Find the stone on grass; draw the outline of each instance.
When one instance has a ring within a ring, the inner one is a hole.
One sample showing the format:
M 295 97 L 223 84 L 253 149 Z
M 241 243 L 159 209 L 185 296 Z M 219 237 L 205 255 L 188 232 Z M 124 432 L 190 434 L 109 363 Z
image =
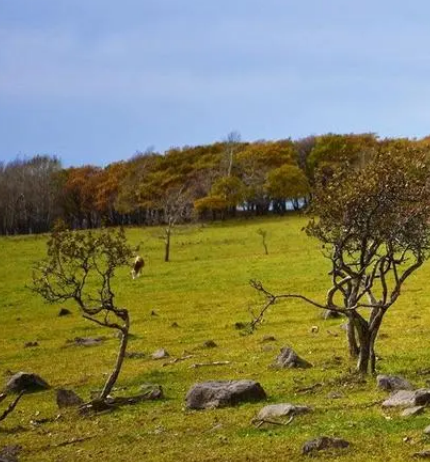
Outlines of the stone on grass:
M 9 445 L 0 449 L 0 462 L 18 462 L 18 455 L 21 451 L 22 450 L 21 446 L 17 445 Z
M 215 408 L 229 406 L 233 406 L 242 402 L 256 402 L 266 399 L 266 393 L 259 383 L 251 380 L 234 380 L 230 381 L 210 381 L 197 384 L 192 387 L 188 392 L 186 396 L 186 406 L 190 409 L 202 409 Z
M 276 340 L 276 338 L 274 336 L 270 335 L 264 335 L 261 340 L 262 343 L 271 342 L 277 341 Z
M 208 340 L 204 342 L 203 345 L 204 348 L 213 348 L 217 347 L 217 344 L 212 340 Z
M 42 378 L 38 375 L 33 373 L 22 372 L 18 372 L 11 377 L 8 381 L 6 385 L 6 391 L 19 392 L 23 391 L 30 392 L 35 392 L 49 389 L 50 385 Z
M 163 348 L 156 350 L 151 356 L 152 359 L 157 360 L 166 358 L 170 356 L 168 352 Z
M 383 407 L 404 407 L 423 406 L 430 403 L 430 389 L 419 389 L 417 390 L 400 390 L 392 393 L 387 400 L 385 400 L 382 404 Z
M 276 359 L 276 362 L 274 363 L 274 367 L 283 368 L 309 368 L 313 365 L 302 358 L 300 358 L 297 354 L 292 348 L 288 347 L 283 347 L 279 355 Z
M 164 394 L 162 386 L 157 384 L 152 384 L 149 383 L 141 385 L 140 390 L 142 393 L 147 395 L 147 399 L 150 400 L 162 399 L 164 398 Z
M 331 449 L 340 449 L 345 448 L 349 446 L 349 442 L 340 438 L 336 438 L 332 437 L 323 436 L 317 438 L 313 440 L 310 440 L 305 443 L 302 448 L 302 453 L 311 455 L 316 451 Z
M 28 348 L 35 347 L 39 346 L 39 343 L 36 341 L 29 341 L 24 344 L 24 348 Z
M 430 458 L 430 450 L 422 450 L 424 451 L 420 451 L 413 454 L 414 457 L 419 458 Z
M 405 379 L 401 377 L 397 376 L 383 375 L 381 374 L 377 376 L 377 384 L 378 388 L 389 391 L 398 390 L 413 390 L 413 386 Z
M 82 398 L 77 395 L 74 391 L 66 389 L 58 389 L 56 392 L 56 401 L 59 408 L 72 407 L 82 405 L 84 402 Z
M 124 356 L 127 358 L 134 359 L 140 359 L 146 357 L 146 354 L 142 352 L 126 352 Z
M 100 345 L 105 339 L 106 341 L 106 337 L 75 337 L 75 338 L 71 340 L 67 340 L 67 342 L 65 343 L 81 346 L 93 346 Z
M 299 405 L 295 405 L 288 403 L 280 403 L 266 406 L 260 410 L 257 415 L 255 420 L 260 421 L 273 418 L 289 416 L 293 416 L 307 413 L 313 411 L 309 406 Z
M 409 417 L 414 416 L 420 414 L 424 411 L 425 406 L 412 406 L 414 407 L 409 407 L 403 410 L 403 411 L 401 414 L 402 417 Z

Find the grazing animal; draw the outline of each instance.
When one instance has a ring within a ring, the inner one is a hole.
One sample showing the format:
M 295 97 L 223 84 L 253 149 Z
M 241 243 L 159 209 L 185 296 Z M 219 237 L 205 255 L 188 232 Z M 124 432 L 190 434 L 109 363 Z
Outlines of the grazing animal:
M 143 258 L 139 256 L 138 255 L 135 259 L 131 273 L 132 274 L 132 278 L 134 279 L 139 276 L 140 273 L 145 264 Z

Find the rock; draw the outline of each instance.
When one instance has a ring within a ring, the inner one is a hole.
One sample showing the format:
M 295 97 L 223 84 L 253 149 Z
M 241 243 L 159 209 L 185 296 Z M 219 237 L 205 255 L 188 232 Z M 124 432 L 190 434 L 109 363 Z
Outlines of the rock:
M 264 343 L 268 342 L 272 342 L 276 341 L 276 338 L 274 336 L 270 335 L 266 335 L 262 337 L 261 342 Z
M 22 447 L 18 445 L 9 445 L 0 449 L 0 462 L 18 462 L 18 454 L 22 451 Z
M 164 397 L 164 393 L 161 385 L 151 384 L 147 383 L 149 384 L 144 384 L 140 386 L 140 391 L 147 395 L 147 399 L 150 400 L 163 399 Z
M 66 308 L 61 308 L 58 314 L 59 317 L 71 315 L 72 314 L 70 310 Z
M 319 331 L 319 327 L 315 325 L 311 327 L 310 332 L 314 334 L 318 333 Z
M 176 322 L 173 322 L 170 327 L 174 328 L 178 328 L 179 326 L 180 325 Z
M 327 398 L 330 399 L 340 399 L 344 397 L 344 394 L 342 392 L 336 391 L 332 391 L 328 393 Z
M 126 352 L 125 355 L 126 358 L 137 359 L 143 358 L 147 355 L 145 353 L 141 352 Z
M 407 380 L 403 378 L 398 376 L 392 376 L 379 374 L 376 379 L 378 388 L 389 391 L 398 390 L 413 390 L 413 386 Z
M 66 344 L 67 343 L 70 344 L 74 344 L 80 346 L 95 346 L 100 344 L 107 338 L 103 337 L 94 337 L 96 338 L 90 337 L 75 337 L 75 338 L 71 340 L 67 340 Z
M 212 340 L 208 340 L 204 342 L 203 345 L 204 348 L 213 348 L 217 347 L 217 344 Z
M 424 406 L 430 402 L 430 389 L 419 389 L 417 390 L 400 390 L 392 393 L 387 400 L 385 400 L 382 404 L 383 407 L 403 407 Z
M 407 417 L 414 416 L 420 414 L 424 411 L 425 406 L 414 406 L 412 407 L 406 408 L 401 414 L 402 417 Z
M 312 411 L 311 407 L 300 405 L 295 405 L 287 403 L 280 403 L 266 406 L 260 410 L 257 415 L 255 420 L 262 420 L 274 418 L 278 417 L 291 416 L 295 415 L 304 414 Z
M 76 406 L 82 405 L 84 403 L 83 399 L 78 396 L 74 391 L 65 389 L 58 389 L 56 392 L 56 401 L 59 408 L 71 407 Z
M 151 356 L 152 359 L 157 360 L 169 357 L 170 356 L 168 352 L 163 348 L 156 350 Z
M 422 450 L 424 451 L 420 451 L 413 454 L 414 457 L 421 458 L 430 458 L 430 450 Z
M 288 347 L 283 347 L 281 351 L 280 355 L 276 358 L 275 367 L 284 368 L 309 368 L 313 365 L 301 358 L 296 354 L 292 348 Z
M 186 396 L 186 406 L 190 409 L 201 409 L 214 408 L 228 406 L 233 406 L 241 402 L 254 402 L 266 399 L 266 394 L 260 384 L 251 380 L 234 380 L 232 381 L 209 381 L 194 385 L 188 392 Z
M 235 329 L 241 330 L 246 328 L 248 325 L 247 323 L 241 322 L 236 322 L 234 325 Z
M 33 392 L 50 389 L 50 385 L 42 378 L 38 375 L 33 373 L 22 372 L 18 372 L 11 377 L 8 381 L 6 385 L 6 391 L 20 392 L 24 390 L 27 392 Z
M 330 449 L 338 449 L 345 448 L 349 446 L 349 442 L 340 438 L 336 438 L 324 436 L 317 438 L 313 440 L 308 441 L 303 445 L 302 449 L 302 453 L 311 455 L 315 451 Z
M 150 313 L 151 316 L 158 316 L 157 312 L 154 310 L 153 309 Z
M 37 341 L 29 341 L 31 342 L 27 342 L 24 344 L 24 348 L 36 347 L 40 345 L 39 344 Z
M 430 425 L 428 425 L 423 431 L 424 434 L 429 435 L 430 435 Z

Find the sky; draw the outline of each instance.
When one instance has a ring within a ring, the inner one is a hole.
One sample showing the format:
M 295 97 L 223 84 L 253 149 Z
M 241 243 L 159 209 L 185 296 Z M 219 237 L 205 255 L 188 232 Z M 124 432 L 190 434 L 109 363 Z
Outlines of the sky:
M 95 165 L 104 166 L 150 149 L 161 153 L 173 147 L 207 144 L 226 139 L 230 132 L 239 132 L 243 141 L 297 138 L 326 133 L 355 133 L 372 132 L 381 137 L 422 137 L 430 134 L 430 1 L 423 0 L 198 0 L 0 0 L 0 162 L 41 154 L 58 155 L 64 166 Z

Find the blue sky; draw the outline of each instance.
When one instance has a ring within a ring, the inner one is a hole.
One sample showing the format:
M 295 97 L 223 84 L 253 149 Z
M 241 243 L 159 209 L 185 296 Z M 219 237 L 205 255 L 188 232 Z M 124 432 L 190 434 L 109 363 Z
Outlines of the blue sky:
M 230 131 L 239 131 L 243 140 L 298 138 L 313 134 L 374 132 L 381 136 L 421 137 L 430 134 L 430 2 L 423 0 L 398 1 L 392 0 L 124 0 L 120 2 L 105 0 L 0 0 L 0 160 L 8 161 L 17 157 L 45 153 L 60 156 L 65 166 L 89 164 L 106 165 L 152 147 L 160 153 L 174 146 L 205 144 L 224 139 Z

